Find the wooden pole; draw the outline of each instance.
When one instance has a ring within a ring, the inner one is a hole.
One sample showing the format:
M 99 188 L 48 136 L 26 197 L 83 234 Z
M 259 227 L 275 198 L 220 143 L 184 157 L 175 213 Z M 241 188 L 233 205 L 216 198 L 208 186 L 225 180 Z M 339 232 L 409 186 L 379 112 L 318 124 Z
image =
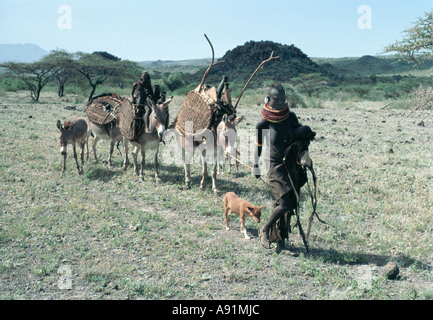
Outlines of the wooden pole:
M 261 62 L 261 63 L 254 72 L 247 82 L 242 90 L 241 94 L 240 94 L 234 107 L 234 109 L 236 109 L 239 102 L 246 88 L 252 79 L 261 67 L 266 63 L 274 59 L 279 59 L 279 56 L 275 57 L 273 57 L 274 51 L 272 51 L 271 56 L 267 59 Z

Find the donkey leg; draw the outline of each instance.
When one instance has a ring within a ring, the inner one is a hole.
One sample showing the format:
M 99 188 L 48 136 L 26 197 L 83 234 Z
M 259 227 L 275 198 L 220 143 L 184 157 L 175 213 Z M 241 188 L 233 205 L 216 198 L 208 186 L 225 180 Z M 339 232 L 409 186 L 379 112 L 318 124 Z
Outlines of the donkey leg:
M 133 160 L 133 166 L 136 177 L 140 175 L 140 171 L 138 167 L 138 148 L 136 147 L 135 146 L 132 152 Z
M 141 158 L 140 175 L 141 179 L 144 180 L 144 175 L 145 159 L 145 148 L 143 144 L 141 147 Z M 137 152 L 138 154 L 138 151 Z
M 110 151 L 108 161 L 108 165 L 111 169 L 112 165 L 112 155 L 114 150 L 115 142 L 114 140 L 111 140 L 110 147 Z
M 84 164 L 84 160 L 85 146 L 86 145 L 85 141 L 81 142 L 80 141 L 81 153 L 81 173 L 83 173 Z
M 126 171 L 128 167 L 129 163 L 128 152 L 128 140 L 125 138 L 123 138 L 123 142 L 125 155 L 123 166 L 124 171 Z
M 213 164 L 212 179 L 212 191 L 216 194 L 217 194 L 219 193 L 219 189 L 218 191 L 216 183 L 217 175 L 217 163 L 215 163 Z
M 184 167 L 185 177 L 185 189 L 190 189 L 191 187 L 191 181 L 190 168 L 190 164 L 184 161 L 183 163 Z
M 185 189 L 190 189 L 191 187 L 191 181 L 190 166 L 192 159 L 192 154 L 184 149 L 182 149 L 182 160 L 184 168 L 185 178 Z
M 87 134 L 85 140 L 85 144 L 87 152 L 86 155 L 86 160 L 89 161 L 89 138 L 90 134 Z
M 213 163 L 212 180 L 212 191 L 216 194 L 220 193 L 219 192 L 219 189 L 218 191 L 216 183 L 217 175 L 217 170 L 218 166 L 217 159 L 217 153 L 215 149 L 214 151 Z
M 95 162 L 95 163 L 99 163 L 98 162 L 96 151 L 96 146 L 97 142 L 99 139 L 99 137 L 95 136 L 94 137 L 94 138 L 92 142 L 92 151 L 94 156 Z
M 63 164 L 62 173 L 64 173 L 66 169 L 66 160 L 67 156 L 66 152 L 63 156 Z
M 206 183 L 206 179 L 208 176 L 207 163 L 205 159 L 203 158 L 202 176 L 202 178 L 200 184 L 200 190 L 204 190 L 205 188 Z
M 206 179 L 208 175 L 207 161 L 206 156 L 206 150 L 204 150 L 201 152 L 202 170 L 202 178 L 200 184 L 200 190 L 204 190 L 205 188 L 206 183 Z
M 159 175 L 159 165 L 158 161 L 159 145 L 156 148 L 154 158 L 154 164 L 155 178 L 157 183 L 159 183 L 161 181 Z
M 76 150 L 76 144 L 74 141 L 73 145 L 73 149 L 74 157 L 76 164 L 77 169 L 79 174 L 81 175 L 82 173 L 79 166 Z

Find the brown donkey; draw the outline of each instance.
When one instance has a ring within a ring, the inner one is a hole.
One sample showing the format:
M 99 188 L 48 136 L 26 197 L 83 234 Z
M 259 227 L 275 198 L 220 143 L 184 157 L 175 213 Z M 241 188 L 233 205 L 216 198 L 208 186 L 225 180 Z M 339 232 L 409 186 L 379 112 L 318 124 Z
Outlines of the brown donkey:
M 66 120 L 62 126 L 60 119 L 57 122 L 57 127 L 60 132 L 60 151 L 64 158 L 63 165 L 62 173 L 65 171 L 66 167 L 67 147 L 68 143 L 72 143 L 77 169 L 79 174 L 83 174 L 84 154 L 84 148 L 88 140 L 88 126 L 85 119 L 78 117 L 76 117 L 69 120 Z M 81 154 L 81 170 L 78 162 L 76 150 L 76 145 L 77 141 L 79 143 L 82 151 Z

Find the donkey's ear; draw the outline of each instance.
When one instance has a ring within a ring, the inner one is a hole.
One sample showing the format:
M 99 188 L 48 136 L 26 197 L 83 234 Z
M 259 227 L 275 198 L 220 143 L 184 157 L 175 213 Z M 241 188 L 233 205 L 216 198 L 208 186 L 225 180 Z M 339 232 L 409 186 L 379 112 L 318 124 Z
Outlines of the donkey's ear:
M 235 124 L 235 125 L 242 121 L 244 118 L 243 114 L 242 116 L 237 117 L 233 120 L 233 124 Z
M 62 125 L 60 120 L 58 120 L 57 123 L 57 127 L 60 131 L 62 129 Z
M 163 103 L 163 107 L 166 108 L 167 108 L 169 104 L 170 104 L 173 99 L 173 96 L 164 102 Z
M 222 118 L 222 122 L 224 122 L 227 126 L 228 118 L 227 114 L 224 114 Z

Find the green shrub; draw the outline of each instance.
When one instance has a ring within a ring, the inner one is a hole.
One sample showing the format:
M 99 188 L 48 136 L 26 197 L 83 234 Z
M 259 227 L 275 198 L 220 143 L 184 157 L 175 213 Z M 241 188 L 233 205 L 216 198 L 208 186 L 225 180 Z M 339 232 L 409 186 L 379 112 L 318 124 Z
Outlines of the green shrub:
M 21 80 L 17 78 L 11 77 L 12 78 L 7 78 L 3 79 L 0 83 L 0 91 L 16 92 L 22 90 L 26 90 L 27 88 L 24 82 Z

